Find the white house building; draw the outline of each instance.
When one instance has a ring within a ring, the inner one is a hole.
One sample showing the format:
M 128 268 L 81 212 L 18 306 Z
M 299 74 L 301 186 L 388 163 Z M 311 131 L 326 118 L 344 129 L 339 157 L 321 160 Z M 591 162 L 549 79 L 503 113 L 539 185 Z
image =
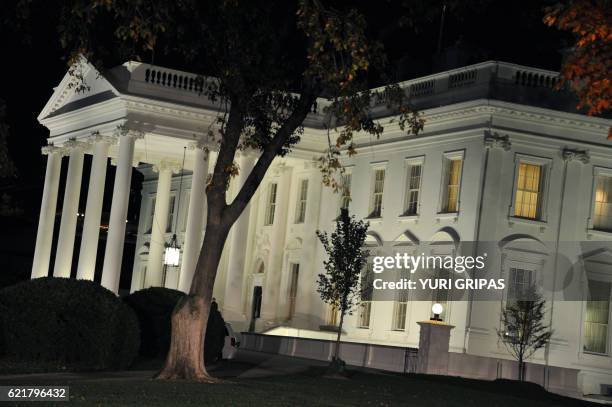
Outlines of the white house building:
M 341 205 L 370 222 L 368 244 L 374 254 L 383 246 L 410 252 L 426 250 L 434 254 L 456 253 L 460 242 L 494 242 L 497 249 L 486 262 L 511 288 L 536 283 L 553 289 L 547 290 L 547 316 L 554 332 L 550 345 L 529 360 L 535 364 L 578 370 L 578 386 L 584 394 L 605 392 L 612 383 L 612 315 L 610 308 L 612 280 L 612 142 L 606 139 L 612 121 L 576 113 L 569 95 L 554 90 L 558 73 L 493 60 L 401 83 L 426 120 L 422 134 L 407 137 L 385 114 L 385 106 L 372 107 L 386 127 L 381 139 L 357 135 L 358 155 L 344 160 L 351 198 L 324 188 L 315 160 L 327 147 L 322 100 L 306 121 L 303 138 L 288 156 L 276 160 L 251 202 L 232 229 L 223 254 L 214 291 L 225 317 L 241 328 L 281 335 L 327 339 L 335 334 L 325 330 L 337 323 L 336 314 L 319 299 L 315 283 L 325 255 L 314 231 L 332 229 Z M 215 160 L 214 146 L 204 144 L 202 137 L 216 117 L 216 106 L 200 94 L 195 74 L 130 61 L 100 75 L 85 61 L 80 68 L 90 89 L 76 93 L 72 76 L 67 73 L 38 118 L 49 130 L 48 160 L 32 276 L 70 276 L 79 198 L 87 201 L 76 278 L 93 279 L 100 233 L 108 233 L 101 284 L 118 293 L 131 174 L 134 167 L 144 174 L 138 238 L 130 291 L 156 286 L 188 291 L 203 237 L 206 207 L 204 191 L 207 175 Z M 430 301 L 411 301 L 409 295 L 400 295 L 393 301 L 367 301 L 345 322 L 346 341 L 403 347 L 419 345 L 419 327 L 415 322 L 429 318 L 432 301 L 445 303 L 444 319 L 454 326 L 449 347 L 452 352 L 508 360 L 509 355 L 497 335 L 504 298 L 496 302 L 446 301 L 445 293 L 435 292 Z M 49 270 L 62 156 L 70 157 L 54 269 Z M 181 250 L 179 267 L 164 266 L 164 248 L 175 233 Z M 254 154 L 239 154 L 240 172 L 229 187 L 234 194 L 257 158 Z M 94 155 L 87 197 L 79 196 L 84 154 Z M 113 194 L 108 230 L 100 228 L 103 193 Z M 104 191 L 107 158 L 117 167 L 113 191 Z M 566 297 L 558 287 L 574 286 L 583 296 Z M 589 301 L 588 291 L 599 293 L 599 301 Z

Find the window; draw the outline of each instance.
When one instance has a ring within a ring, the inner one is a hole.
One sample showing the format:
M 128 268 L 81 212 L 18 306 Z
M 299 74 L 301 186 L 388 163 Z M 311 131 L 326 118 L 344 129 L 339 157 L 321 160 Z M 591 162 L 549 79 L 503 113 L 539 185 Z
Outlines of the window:
M 373 275 L 372 264 L 368 263 L 366 267 L 361 274 L 361 281 L 360 285 L 361 293 L 361 301 L 359 306 L 358 323 L 358 328 L 369 328 L 370 324 L 370 319 L 373 289 L 372 284 Z
M 609 323 L 611 283 L 607 282 L 592 280 L 588 281 L 589 296 L 586 305 L 586 313 L 584 325 L 584 342 L 583 349 L 587 352 L 606 354 L 607 350 Z
M 345 173 L 342 177 L 342 189 L 340 207 L 342 209 L 349 209 L 351 198 L 351 187 L 352 173 Z
M 155 206 L 156 202 L 156 199 L 153 195 L 150 200 L 149 211 L 149 215 L 147 219 L 147 225 L 146 230 L 148 231 L 145 233 L 151 233 L 153 225 L 154 217 Z
M 300 181 L 298 194 L 298 198 L 296 208 L 295 223 L 303 223 L 305 220 L 307 199 L 308 187 L 308 179 L 304 179 Z
M 518 268 L 511 268 L 509 273 L 508 292 L 506 307 L 508 307 L 519 299 L 525 299 L 535 282 L 533 277 L 534 273 L 533 270 L 529 270 Z
M 267 203 L 266 209 L 265 220 L 264 225 L 272 225 L 274 222 L 276 202 L 277 188 L 277 183 L 271 183 L 269 187 Z
M 596 186 L 594 208 L 594 213 L 593 228 L 599 230 L 612 232 L 612 176 L 607 176 L 599 175 L 596 179 Z
M 408 301 L 408 290 L 398 290 L 394 304 L 393 311 L 392 326 L 392 330 L 400 331 L 404 331 L 406 326 L 406 321 Z M 399 271 L 399 280 L 404 279 L 410 279 L 410 272 L 403 269 Z
M 404 211 L 403 215 L 405 216 L 418 215 L 418 210 L 419 198 L 421 185 L 422 173 L 422 163 L 416 163 L 408 166 L 406 192 L 404 201 Z
M 335 306 L 331 304 L 328 308 L 327 325 L 332 326 L 337 326 L 339 323 L 340 313 L 339 309 Z
M 297 295 L 299 272 L 299 264 L 292 263 L 290 269 L 290 273 L 289 296 L 289 303 L 288 320 L 291 320 L 293 318 L 295 311 Z
M 519 162 L 518 177 L 516 187 L 514 210 L 514 216 L 529 219 L 539 219 L 542 196 L 542 186 L 543 170 L 542 165 Z
M 173 231 L 174 229 L 174 225 L 175 207 L 176 196 L 172 195 L 170 198 L 169 203 L 169 208 L 167 220 L 166 232 L 169 233 Z
M 459 193 L 461 186 L 461 166 L 463 162 L 463 158 L 446 158 L 446 173 L 444 187 L 444 198 L 442 206 L 442 213 L 451 213 L 459 211 Z
M 368 218 L 380 218 L 382 215 L 382 205 L 384 188 L 385 174 L 385 168 L 378 168 L 374 170 L 374 179 L 373 194 L 371 204 L 371 210 Z

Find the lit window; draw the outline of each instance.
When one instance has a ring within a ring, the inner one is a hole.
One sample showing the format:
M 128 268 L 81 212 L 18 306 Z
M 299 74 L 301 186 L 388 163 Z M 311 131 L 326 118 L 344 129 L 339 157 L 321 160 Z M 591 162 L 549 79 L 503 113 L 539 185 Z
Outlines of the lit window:
M 407 216 L 414 215 L 418 215 L 418 208 L 420 191 L 422 174 L 422 164 L 415 164 L 408 167 L 408 175 L 406 190 L 404 207 L 404 211 L 403 215 Z
M 368 216 L 371 218 L 380 218 L 382 214 L 382 204 L 384 188 L 385 174 L 385 168 L 379 168 L 375 169 L 374 176 L 374 184 L 370 215 Z
M 265 225 L 272 225 L 274 222 L 276 202 L 277 188 L 277 183 L 272 183 L 269 188 L 265 219 Z
M 461 180 L 462 164 L 462 158 L 446 158 L 445 167 L 444 191 L 441 212 L 444 213 L 453 213 L 458 212 L 459 204 L 459 197 Z
M 351 187 L 352 173 L 345 173 L 342 177 L 342 188 L 340 208 L 343 209 L 349 209 L 351 198 Z
M 586 303 L 586 312 L 584 326 L 584 343 L 583 347 L 584 351 L 603 354 L 607 354 L 609 324 L 610 304 L 611 283 L 602 281 L 588 280 L 589 297 Z
M 296 210 L 295 223 L 303 223 L 305 220 L 306 209 L 308 188 L 308 181 L 309 180 L 305 179 L 300 181 L 298 198 L 297 203 Z
M 594 213 L 593 228 L 599 230 L 608 231 L 612 231 L 612 176 L 598 176 L 596 182 L 596 187 L 594 207 Z
M 542 166 L 536 164 L 520 163 L 519 167 L 515 199 L 514 212 L 514 216 L 529 219 L 536 219 L 540 218 L 540 207 L 542 191 Z
M 336 326 L 339 324 L 340 312 L 339 308 L 331 304 L 328 308 L 327 325 L 332 326 Z

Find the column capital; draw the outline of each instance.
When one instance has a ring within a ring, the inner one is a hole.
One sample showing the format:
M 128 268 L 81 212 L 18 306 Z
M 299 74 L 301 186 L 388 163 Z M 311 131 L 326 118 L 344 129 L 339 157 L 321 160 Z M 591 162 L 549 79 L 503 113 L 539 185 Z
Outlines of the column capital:
M 204 151 L 207 153 L 211 151 L 212 149 L 212 145 L 210 141 L 208 140 L 206 136 L 202 136 L 187 145 L 188 150 L 194 150 L 199 149 Z
M 121 137 L 127 137 L 135 139 L 139 139 L 144 138 L 145 133 L 141 130 L 131 128 L 126 122 L 117 126 L 116 130 L 114 131 L 113 136 L 118 139 Z
M 584 164 L 588 164 L 590 162 L 590 158 L 589 154 L 587 150 L 580 150 L 565 148 L 563 148 L 562 153 L 562 157 L 565 162 L 570 162 L 576 160 Z
M 496 133 L 492 133 L 489 131 L 485 131 L 484 140 L 484 144 L 487 149 L 501 148 L 505 151 L 509 151 L 511 147 L 511 143 L 507 134 L 502 136 Z
M 181 165 L 179 162 L 168 160 L 163 160 L 158 163 L 153 165 L 153 171 L 159 173 L 165 171 L 170 171 L 175 174 L 179 173 L 181 169 Z
M 91 146 L 92 145 L 96 143 L 106 143 L 110 145 L 113 145 L 118 143 L 118 139 L 116 136 L 108 135 L 104 135 L 96 131 L 91 134 L 87 139 L 87 144 L 88 142 Z
M 63 149 L 52 144 L 51 144 L 41 147 L 41 154 L 44 155 L 48 155 L 55 154 L 59 153 L 63 155 Z

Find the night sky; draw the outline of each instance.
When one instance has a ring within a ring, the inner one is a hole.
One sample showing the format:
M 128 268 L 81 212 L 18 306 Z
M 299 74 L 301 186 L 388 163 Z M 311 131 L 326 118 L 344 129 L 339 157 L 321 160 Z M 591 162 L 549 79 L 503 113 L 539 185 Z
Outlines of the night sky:
M 0 97 L 6 103 L 7 113 L 6 121 L 10 127 L 9 150 L 18 172 L 17 178 L 0 179 L 0 197 L 7 193 L 21 211 L 22 215 L 0 216 L 0 256 L 5 266 L 2 274 L 28 278 L 34 244 L 46 159 L 40 153 L 40 147 L 46 144 L 47 130 L 36 122 L 37 116 L 66 71 L 65 52 L 60 46 L 56 32 L 57 11 L 47 2 L 35 1 L 30 17 L 24 21 L 16 18 L 12 0 L 3 3 L 0 29 L 2 45 L 2 84 L 0 88 Z M 464 65 L 494 59 L 558 71 L 561 61 L 561 52 L 566 43 L 562 34 L 542 24 L 542 7 L 552 2 L 522 1 L 505 2 L 481 0 L 462 2 L 455 8 L 450 7 L 446 13 L 442 41 L 443 55 L 460 55 L 453 60 L 455 64 Z M 426 16 L 419 15 L 412 27 L 407 26 L 405 13 L 399 2 L 385 1 L 370 1 L 367 10 L 368 21 L 373 35 L 383 42 L 393 68 L 393 78 L 408 79 L 448 68 L 454 68 L 453 64 L 440 65 L 436 52 L 440 27 L 440 9 Z M 89 159 L 86 159 L 80 208 L 84 207 L 88 182 Z M 187 68 L 161 56 L 156 56 L 156 64 L 174 68 Z M 136 220 L 138 205 L 136 200 L 131 207 L 131 223 Z M 139 180 L 136 175 L 133 187 L 135 198 L 139 193 Z M 58 209 L 60 211 L 64 186 L 60 185 Z M 106 200 L 105 211 L 110 207 L 110 200 Z M 107 180 L 112 182 L 113 174 L 108 174 Z M 106 196 L 110 197 L 108 184 Z

